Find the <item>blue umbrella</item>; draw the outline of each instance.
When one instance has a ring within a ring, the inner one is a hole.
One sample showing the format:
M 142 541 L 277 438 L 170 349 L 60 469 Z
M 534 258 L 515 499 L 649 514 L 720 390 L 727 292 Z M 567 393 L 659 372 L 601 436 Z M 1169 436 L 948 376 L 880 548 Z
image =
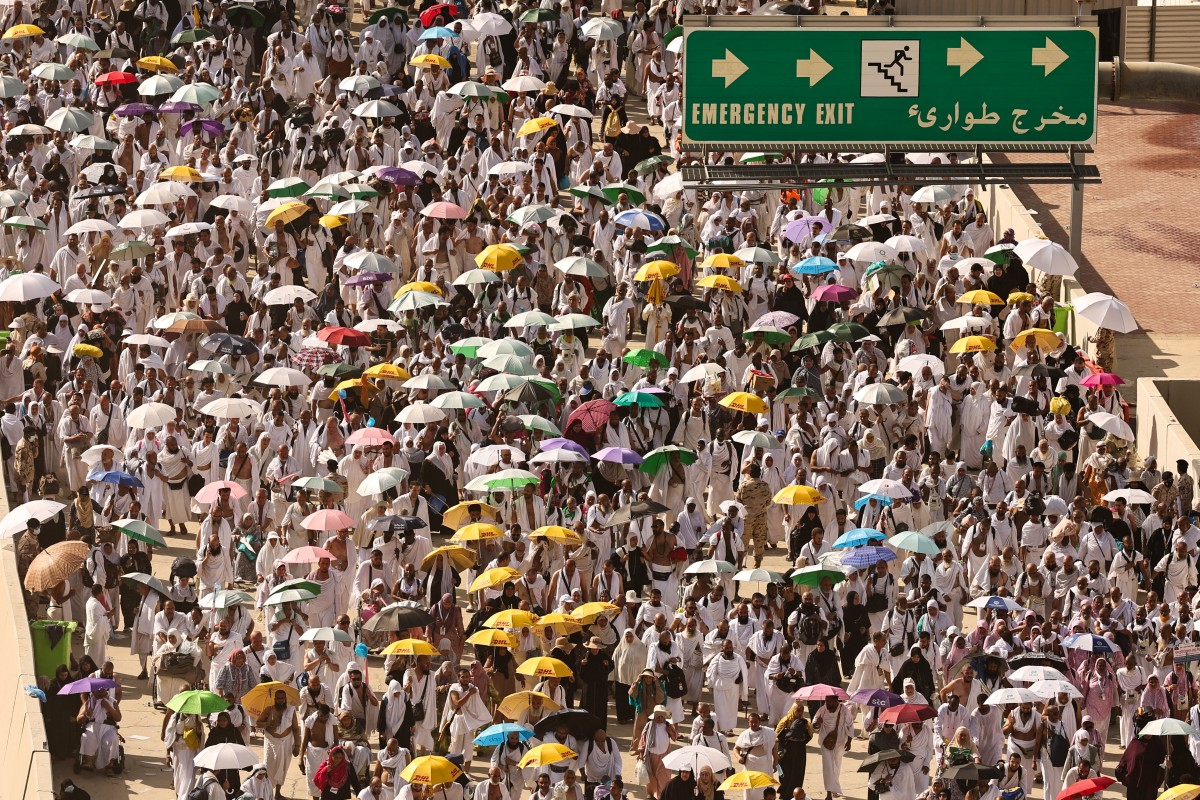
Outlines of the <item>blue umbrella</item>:
M 422 41 L 426 40 L 456 38 L 461 35 L 447 27 L 441 26 L 436 26 L 426 30 L 419 38 Z
M 1104 637 L 1087 633 L 1078 633 L 1067 637 L 1063 642 L 1063 648 L 1076 649 L 1094 653 L 1111 654 L 1118 652 L 1116 645 Z
M 664 220 L 656 214 L 638 209 L 629 209 L 616 216 L 614 220 L 616 225 L 626 228 L 639 228 L 643 230 L 658 231 L 665 231 L 667 226 Z
M 871 500 L 876 500 L 883 506 L 891 506 L 893 503 L 892 499 L 880 494 L 869 494 L 854 502 L 854 506 L 856 510 L 860 510 L 866 506 Z
M 790 266 L 789 269 L 793 274 L 798 276 L 811 275 L 821 275 L 830 273 L 837 269 L 837 264 L 833 261 L 825 257 L 819 256 L 814 256 L 805 259 Z
M 106 471 L 100 470 L 88 474 L 87 479 L 91 481 L 103 482 L 128 487 L 144 488 L 142 481 L 133 475 L 119 471 Z
M 872 541 L 879 541 L 885 539 L 886 535 L 876 529 L 870 528 L 856 528 L 841 535 L 832 546 L 835 549 L 844 549 L 856 547 L 867 544 Z
M 536 735 L 532 729 L 523 725 L 512 723 L 498 723 L 484 729 L 474 740 L 474 744 L 480 746 L 494 746 L 502 744 L 507 738 L 510 733 L 517 733 L 521 741 L 525 741 Z
M 864 546 L 844 556 L 841 560 L 842 565 L 860 569 L 864 569 L 875 566 L 880 561 L 890 561 L 897 558 L 896 554 L 888 548 L 875 546 Z

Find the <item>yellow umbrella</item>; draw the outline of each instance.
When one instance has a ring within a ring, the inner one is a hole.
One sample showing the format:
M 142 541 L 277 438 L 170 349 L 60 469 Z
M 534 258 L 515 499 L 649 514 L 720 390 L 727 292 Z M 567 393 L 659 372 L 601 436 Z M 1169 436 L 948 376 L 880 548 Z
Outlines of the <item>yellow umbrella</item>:
M 723 253 L 718 253 L 708 256 L 701 264 L 701 268 L 725 269 L 744 268 L 745 264 L 744 260 L 735 255 Z
M 73 348 L 74 355 L 81 357 L 101 358 L 104 352 L 99 348 L 93 345 L 80 343 Z
M 445 556 L 452 565 L 460 570 L 469 568 L 474 565 L 477 555 L 475 551 L 468 548 L 456 545 L 446 545 L 435 549 L 425 556 L 421 563 L 422 571 L 428 571 L 438 557 Z
M 763 399 L 749 392 L 740 391 L 728 394 L 719 400 L 719 404 L 732 410 L 750 413 L 765 413 L 768 407 Z
M 165 179 L 175 181 L 188 183 L 193 182 L 204 182 L 204 177 L 194 168 L 183 165 L 176 165 L 163 170 L 159 173 L 159 177 Z
M 338 401 L 338 392 L 343 390 L 348 391 L 359 391 L 363 400 L 366 400 L 370 394 L 378 392 L 379 388 L 361 378 L 341 381 L 329 395 L 329 399 L 333 401 Z
M 548 525 L 536 529 L 529 534 L 530 537 L 543 537 L 555 542 L 562 544 L 582 544 L 583 538 L 573 530 L 561 526 L 553 525 Z
M 484 624 L 488 628 L 507 628 L 512 629 L 532 626 L 536 624 L 537 616 L 528 611 L 517 609 L 507 609 L 494 614 L 488 618 Z
M 561 660 L 546 656 L 541 656 L 528 659 L 517 667 L 516 672 L 523 675 L 534 677 L 569 677 L 573 675 L 573 671 Z
M 582 629 L 582 624 L 579 620 L 565 614 L 558 612 L 554 612 L 539 617 L 535 627 L 541 628 L 550 627 L 560 634 L 569 634 L 577 632 Z
M 792 485 L 783 488 L 776 493 L 772 499 L 776 504 L 797 505 L 812 505 L 825 502 L 827 498 L 814 488 L 804 485 Z
M 521 573 L 510 567 L 498 567 L 486 571 L 479 575 L 471 584 L 469 591 L 474 592 L 497 587 L 507 582 L 521 579 Z
M 175 64 L 165 57 L 157 55 L 152 55 L 140 59 L 135 63 L 139 68 L 153 72 L 168 72 L 173 73 L 178 71 L 178 67 Z
M 433 283 L 426 281 L 415 281 L 404 284 L 400 287 L 393 297 L 398 298 L 407 293 L 413 291 L 418 291 L 430 293 L 440 296 L 443 294 L 442 290 Z
M 381 655 L 402 655 L 406 656 L 423 655 L 437 656 L 439 652 L 435 646 L 425 640 L 413 638 L 399 640 L 391 643 L 381 651 Z
M 425 68 L 436 66 L 444 68 L 449 68 L 451 63 L 445 58 L 435 54 L 426 54 L 413 58 L 409 63 L 410 65 Z
M 1192 784 L 1179 784 L 1169 789 L 1158 795 L 1157 800 L 1196 800 L 1200 795 L 1200 785 Z
M 562 708 L 545 693 L 530 691 L 522 691 L 510 694 L 503 699 L 497 708 L 501 714 L 510 719 L 515 719 L 529 707 L 533 698 L 541 699 L 543 709 L 547 712 L 560 710 Z
M 984 336 L 968 336 L 956 340 L 949 349 L 949 352 L 954 353 L 983 352 L 996 350 L 996 346 L 993 340 Z
M 44 35 L 45 31 L 36 25 L 28 24 L 21 24 L 8 28 L 0 38 L 7 39 L 13 39 L 31 37 L 37 35 Z
M 308 214 L 311 210 L 307 204 L 297 201 L 290 201 L 282 204 L 271 212 L 264 223 L 264 228 L 269 229 L 273 228 L 276 222 L 290 223 Z
M 975 305 L 1005 305 L 1005 301 L 996 294 L 986 290 L 974 290 L 965 293 L 957 298 L 956 303 Z
M 452 529 L 456 529 L 471 522 L 470 512 L 473 507 L 477 507 L 485 520 L 498 520 L 501 511 L 492 505 L 477 501 L 461 502 L 450 508 L 443 515 L 443 526 Z
M 340 215 L 327 214 L 320 217 L 319 224 L 328 229 L 334 229 L 348 224 L 350 218 Z
M 1015 352 L 1023 347 L 1033 346 L 1043 350 L 1052 351 L 1061 346 L 1062 342 L 1054 331 L 1042 328 L 1033 328 L 1023 331 L 1014 338 L 1011 347 Z
M 545 117 L 540 117 L 528 120 L 521 126 L 517 133 L 518 137 L 522 137 L 542 132 L 558 125 L 557 121 L 551 118 Z
M 503 531 L 495 525 L 490 523 L 473 523 L 467 525 L 460 529 L 451 537 L 450 541 L 456 542 L 475 541 L 483 541 L 498 538 L 503 536 Z
M 1014 304 L 1022 302 L 1033 302 L 1037 299 L 1032 293 L 1017 291 L 1009 294 L 1007 301 L 1010 304 Z
M 662 304 L 666 297 L 666 290 L 664 280 L 657 279 L 650 282 L 650 285 L 647 290 L 647 301 L 653 304 Z
M 659 259 L 648 263 L 644 265 L 635 273 L 634 281 L 646 281 L 669 278 L 679 273 L 680 269 L 678 265 L 673 262 Z
M 747 770 L 733 774 L 718 786 L 718 791 L 726 792 L 733 791 L 741 791 L 779 785 L 778 780 L 765 773 L 751 770 Z
M 605 602 L 590 602 L 581 605 L 571 612 L 571 616 L 584 623 L 592 621 L 601 614 L 606 614 L 615 611 L 619 611 L 619 607 L 611 603 Z
M 288 705 L 298 706 L 300 702 L 300 693 L 293 685 L 275 681 L 257 684 L 247 692 L 241 699 L 241 705 L 252 718 L 258 718 L 266 708 L 274 704 L 276 693 L 281 691 L 285 693 Z
M 724 275 L 709 275 L 701 279 L 696 285 L 702 288 L 708 288 L 719 289 L 732 292 L 742 292 L 743 288 L 736 280 Z
M 576 752 L 563 745 L 555 743 L 548 743 L 531 748 L 519 762 L 518 766 L 522 768 L 531 767 L 546 766 L 572 759 L 578 756 Z
M 415 759 L 400 773 L 400 777 L 410 783 L 417 783 L 432 786 L 452 782 L 458 779 L 463 773 L 457 766 L 447 759 L 440 756 L 422 756 Z
M 478 267 L 496 272 L 507 271 L 515 268 L 521 264 L 524 259 L 520 251 L 510 244 L 503 243 L 488 246 L 475 256 L 475 261 Z
M 401 367 L 388 363 L 380 363 L 367 368 L 363 373 L 363 378 L 380 379 L 387 379 L 404 381 L 409 380 L 412 376 L 408 371 Z
M 518 646 L 518 641 L 515 636 L 503 630 L 485 628 L 478 631 L 467 638 L 466 642 L 476 645 L 494 647 L 514 648 Z

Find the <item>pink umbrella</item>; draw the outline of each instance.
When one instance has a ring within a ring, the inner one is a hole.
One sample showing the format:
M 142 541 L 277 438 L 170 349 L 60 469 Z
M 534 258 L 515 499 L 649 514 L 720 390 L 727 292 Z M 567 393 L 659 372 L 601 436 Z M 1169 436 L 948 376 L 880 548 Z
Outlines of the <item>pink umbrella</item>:
M 247 490 L 235 482 L 222 480 L 207 484 L 196 494 L 195 498 L 198 503 L 215 503 L 219 498 L 219 494 L 220 490 L 225 489 L 229 490 L 233 499 L 239 499 L 248 496 Z
M 1086 387 L 1113 386 L 1122 385 L 1126 382 L 1117 375 L 1105 372 L 1101 372 L 1090 375 L 1081 381 L 1081 385 Z
M 849 287 L 838 284 L 825 284 L 814 290 L 811 296 L 815 300 L 839 303 L 843 301 L 850 301 L 855 299 L 860 295 L 858 291 Z
M 311 546 L 303 546 L 290 552 L 281 559 L 282 562 L 288 564 L 309 564 L 316 563 L 325 558 L 336 562 L 336 556 L 329 551 L 319 547 Z
M 346 443 L 352 445 L 361 445 L 366 447 L 379 446 L 385 443 L 389 443 L 396 444 L 396 437 L 384 429 L 369 427 L 356 430 L 346 437 Z
M 438 201 L 422 209 L 421 215 L 432 218 L 441 219 L 465 219 L 467 215 L 467 211 L 456 204 L 444 201 Z
M 834 696 L 842 700 L 849 700 L 849 695 L 841 688 L 825 684 L 816 684 L 803 687 L 792 694 L 793 700 L 810 701 L 820 701 L 825 699 L 830 696 Z
M 338 530 L 355 527 L 356 521 L 345 513 L 336 509 L 321 509 L 306 517 L 301 522 L 301 526 L 306 529 L 319 531 Z

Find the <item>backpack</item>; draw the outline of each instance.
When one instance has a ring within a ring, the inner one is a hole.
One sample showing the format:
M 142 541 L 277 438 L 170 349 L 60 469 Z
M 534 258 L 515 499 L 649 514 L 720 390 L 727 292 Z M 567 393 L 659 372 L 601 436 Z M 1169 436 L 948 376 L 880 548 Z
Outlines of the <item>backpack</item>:
M 682 698 L 687 693 L 687 686 L 685 674 L 679 666 L 673 663 L 669 663 L 664 669 L 664 686 L 666 695 L 672 699 Z
M 806 645 L 814 645 L 819 641 L 821 632 L 820 621 L 816 613 L 803 616 L 798 627 L 798 635 L 802 643 Z
M 209 794 L 208 787 L 212 784 L 217 782 L 215 777 L 211 773 L 203 776 L 199 782 L 188 793 L 187 800 L 209 800 Z
M 1056 767 L 1062 767 L 1066 762 L 1070 746 L 1066 737 L 1059 731 L 1051 730 L 1047 746 L 1049 758 L 1052 765 Z

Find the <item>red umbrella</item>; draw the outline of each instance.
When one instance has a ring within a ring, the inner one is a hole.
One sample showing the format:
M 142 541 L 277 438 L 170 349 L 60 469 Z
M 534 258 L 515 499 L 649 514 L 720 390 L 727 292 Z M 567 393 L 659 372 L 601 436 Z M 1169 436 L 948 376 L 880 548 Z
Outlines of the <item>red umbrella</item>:
M 114 71 L 102 74 L 96 78 L 95 84 L 99 86 L 114 85 L 119 85 L 137 82 L 137 77 L 130 73 L 118 71 Z
M 359 346 L 369 346 L 371 342 L 370 334 L 350 328 L 339 326 L 331 326 L 322 329 L 316 334 L 319 339 L 334 345 Z
M 891 707 L 882 711 L 879 716 L 880 723 L 890 722 L 894 724 L 905 724 L 923 721 L 936 717 L 936 713 L 929 705 L 911 704 L 903 704 Z
M 340 355 L 331 349 L 316 347 L 303 348 L 299 353 L 293 354 L 290 358 L 293 365 L 303 369 L 315 370 L 326 364 L 342 360 Z
M 337 557 L 329 551 L 319 547 L 307 545 L 296 549 L 285 555 L 281 560 L 285 564 L 305 564 L 318 563 L 322 558 L 326 558 L 332 561 L 336 561 Z
M 809 686 L 803 687 L 792 694 L 792 699 L 806 701 L 822 701 L 831 696 L 836 697 L 841 700 L 849 700 L 849 695 L 841 688 L 825 684 L 814 684 Z
M 1089 796 L 1101 792 L 1116 782 L 1112 777 L 1098 775 L 1087 778 L 1072 784 L 1058 793 L 1056 800 L 1069 800 L 1073 798 Z
M 597 399 L 583 403 L 570 414 L 567 421 L 567 425 L 569 429 L 573 422 L 577 422 L 585 433 L 593 433 L 603 429 L 611 415 L 618 407 L 607 399 Z
M 815 300 L 839 303 L 845 300 L 853 300 L 858 297 L 859 292 L 848 287 L 837 284 L 827 284 L 819 287 L 813 291 L 811 296 Z
M 447 21 L 455 19 L 459 16 L 459 11 L 458 7 L 449 3 L 438 3 L 422 12 L 419 17 L 423 25 L 427 28 L 433 26 L 435 21 L 438 16 L 444 16 Z

